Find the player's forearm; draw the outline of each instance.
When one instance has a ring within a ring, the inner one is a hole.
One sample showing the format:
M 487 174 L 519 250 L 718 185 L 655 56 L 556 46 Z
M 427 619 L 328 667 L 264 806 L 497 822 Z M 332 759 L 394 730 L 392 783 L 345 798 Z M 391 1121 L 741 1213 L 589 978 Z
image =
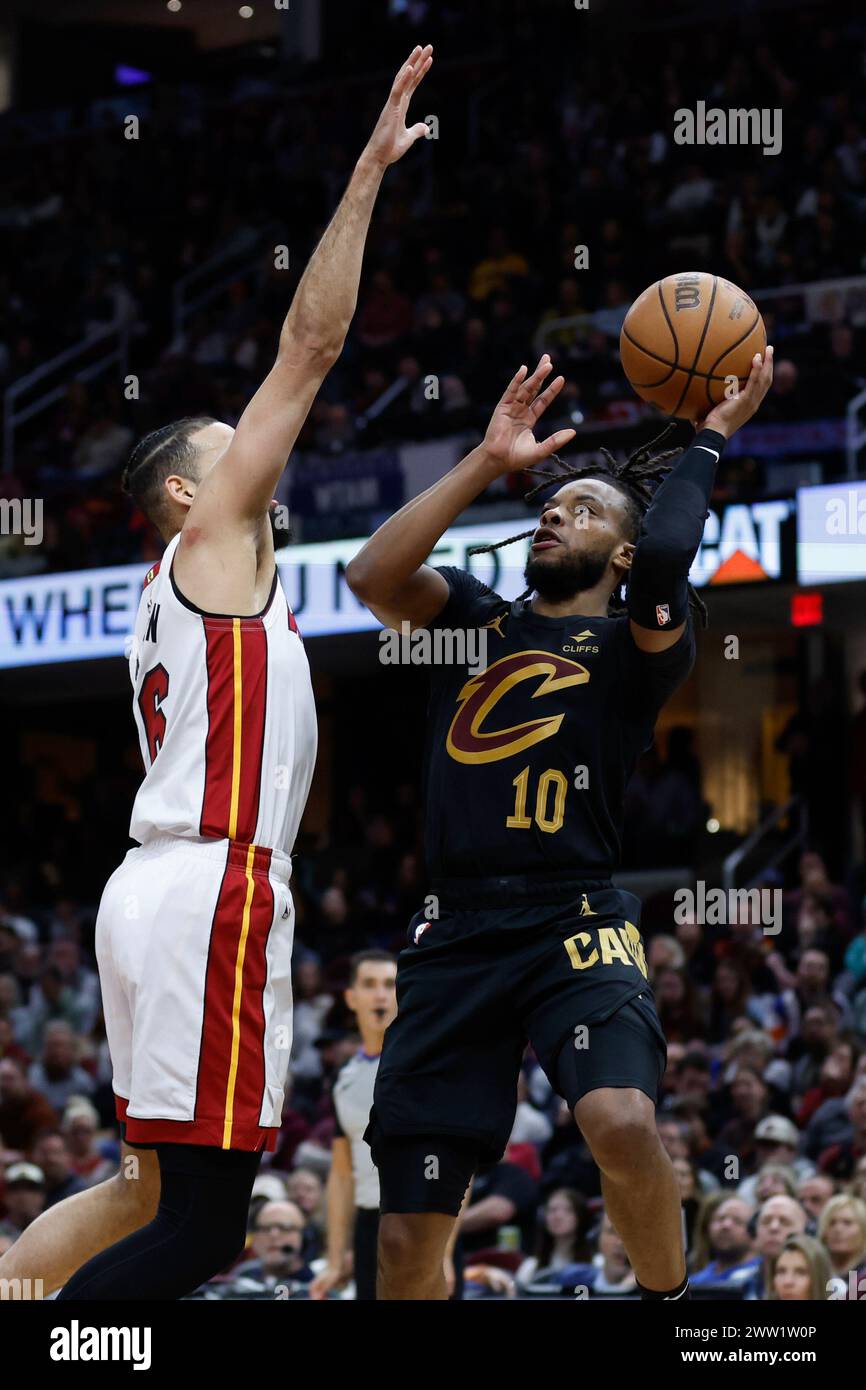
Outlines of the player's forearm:
M 404 584 L 426 561 L 442 536 L 463 512 L 501 472 L 483 448 L 479 446 L 432 486 L 408 503 L 382 525 L 348 565 L 346 575 L 349 585 L 359 597 L 371 600 L 386 598 Z
M 675 626 L 686 617 L 688 574 L 700 545 L 719 461 L 725 445 L 725 436 L 713 429 L 703 429 L 660 485 L 643 520 L 632 563 L 628 586 L 628 608 L 631 618 L 642 627 L 655 628 L 662 625 L 655 611 L 660 604 L 668 610 L 667 621 Z
M 373 209 L 386 168 L 365 152 L 359 159 L 345 193 L 302 277 L 282 329 L 280 339 L 280 355 L 288 355 L 297 343 L 310 344 L 325 357 L 336 359 L 342 350 L 356 307 L 365 245 Z

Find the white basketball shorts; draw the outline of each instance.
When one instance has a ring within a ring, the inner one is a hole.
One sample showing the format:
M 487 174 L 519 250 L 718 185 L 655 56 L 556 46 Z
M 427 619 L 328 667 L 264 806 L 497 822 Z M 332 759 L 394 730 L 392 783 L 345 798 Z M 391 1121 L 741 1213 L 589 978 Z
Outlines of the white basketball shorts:
M 289 887 L 291 859 L 277 851 L 227 840 L 197 840 L 163 835 L 131 850 L 105 886 L 96 923 L 96 946 L 118 1119 L 130 1144 L 189 1143 L 252 1151 L 274 1150 L 281 1119 L 292 1032 L 291 964 L 294 912 Z

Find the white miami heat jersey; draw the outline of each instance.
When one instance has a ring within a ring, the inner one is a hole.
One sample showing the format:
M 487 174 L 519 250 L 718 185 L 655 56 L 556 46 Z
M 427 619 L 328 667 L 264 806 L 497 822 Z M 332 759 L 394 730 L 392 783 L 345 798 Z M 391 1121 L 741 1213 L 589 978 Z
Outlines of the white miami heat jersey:
M 317 749 L 317 722 L 308 662 L 296 623 L 276 573 L 266 609 L 254 617 L 211 616 L 188 602 L 175 585 L 171 567 L 180 535 L 171 540 L 162 559 L 146 576 L 129 653 L 134 711 L 145 769 L 144 780 L 135 799 L 130 828 L 132 838 L 143 844 L 160 835 L 229 839 L 291 854 L 310 788 Z

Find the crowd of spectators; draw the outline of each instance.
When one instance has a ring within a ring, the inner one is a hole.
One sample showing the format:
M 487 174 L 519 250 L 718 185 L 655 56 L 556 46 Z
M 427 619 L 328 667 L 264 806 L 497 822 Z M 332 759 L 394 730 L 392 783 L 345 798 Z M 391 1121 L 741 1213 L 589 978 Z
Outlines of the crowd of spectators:
M 637 405 L 618 364 L 617 335 L 630 302 L 651 280 L 689 265 L 707 266 L 753 290 L 861 274 L 866 220 L 866 108 L 862 93 L 864 27 L 807 7 L 795 9 L 780 32 L 774 14 L 752 15 L 748 40 L 729 44 L 724 21 L 685 34 L 646 32 L 629 44 L 601 24 L 589 45 L 574 38 L 575 15 L 553 9 L 520 62 L 521 81 L 509 78 L 521 26 L 476 50 L 460 46 L 460 16 L 450 14 L 448 65 L 425 87 L 424 106 L 438 121 L 437 140 L 389 173 L 373 222 L 358 312 L 343 357 L 328 379 L 299 442 L 299 456 L 357 451 L 366 445 L 477 430 L 541 328 L 565 319 L 545 340 L 568 379 L 561 413 L 579 424 L 634 422 Z M 7 195 L 0 230 L 0 387 L 88 335 L 113 327 L 129 334 L 128 369 L 139 385 L 130 393 L 118 368 L 92 381 L 71 380 L 60 401 L 18 432 L 15 476 L 2 478 L 2 489 L 51 498 L 44 543 L 32 548 L 4 537 L 0 574 L 151 558 L 155 539 L 118 494 L 118 476 L 134 437 L 181 414 L 208 412 L 233 424 L 270 364 L 281 321 L 303 265 L 346 182 L 363 132 L 382 97 L 382 73 L 345 84 L 310 80 L 299 93 L 272 78 L 153 92 L 137 140 L 123 139 L 119 120 L 63 138 L 7 139 Z M 792 295 L 762 305 L 777 352 L 776 383 L 760 417 L 767 423 L 835 418 L 866 381 L 862 368 L 862 304 L 812 302 Z M 783 148 L 770 158 L 751 146 L 681 146 L 673 140 L 674 112 L 700 98 L 709 105 L 775 107 L 783 112 Z M 237 275 L 223 297 L 174 321 L 171 288 L 187 273 L 232 250 L 257 262 L 257 272 Z M 761 488 L 761 464 L 730 463 L 743 487 Z M 288 247 L 289 269 L 275 268 L 275 246 Z M 588 248 L 588 265 L 575 267 L 578 246 Z

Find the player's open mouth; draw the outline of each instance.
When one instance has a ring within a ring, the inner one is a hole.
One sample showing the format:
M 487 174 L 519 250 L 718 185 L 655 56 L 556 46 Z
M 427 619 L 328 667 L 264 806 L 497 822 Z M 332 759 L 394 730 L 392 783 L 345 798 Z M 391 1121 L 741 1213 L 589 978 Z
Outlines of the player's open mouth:
M 541 528 L 536 533 L 531 548 L 534 551 L 547 549 L 557 545 L 562 544 L 554 532 L 546 528 Z

